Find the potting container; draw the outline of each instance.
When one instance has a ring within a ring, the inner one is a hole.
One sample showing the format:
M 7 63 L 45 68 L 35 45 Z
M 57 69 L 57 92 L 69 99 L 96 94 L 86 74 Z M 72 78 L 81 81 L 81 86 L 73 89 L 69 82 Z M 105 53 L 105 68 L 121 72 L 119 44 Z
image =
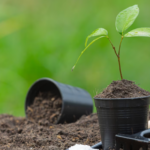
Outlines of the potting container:
M 29 107 L 32 103 L 33 104 L 34 99 L 38 94 L 40 92 L 49 91 L 54 90 L 52 91 L 56 91 L 61 98 L 62 100 L 62 105 L 61 114 L 59 118 L 58 119 L 57 123 L 63 123 L 64 121 L 68 123 L 75 121 L 78 119 L 83 115 L 87 115 L 93 112 L 93 101 L 89 93 L 86 91 L 80 88 L 75 87 L 68 85 L 60 83 L 49 78 L 43 78 L 38 80 L 30 87 L 30 88 L 27 94 L 25 102 L 25 112 L 26 112 L 28 105 Z
M 110 149 L 115 148 L 115 135 L 120 133 L 123 134 L 134 134 L 144 130 L 148 128 L 148 123 L 147 125 L 148 119 L 148 114 L 150 97 L 148 96 L 149 97 L 134 98 L 106 99 L 98 98 L 94 98 L 98 116 L 100 128 L 101 138 L 102 142 L 103 150 L 107 150 Z

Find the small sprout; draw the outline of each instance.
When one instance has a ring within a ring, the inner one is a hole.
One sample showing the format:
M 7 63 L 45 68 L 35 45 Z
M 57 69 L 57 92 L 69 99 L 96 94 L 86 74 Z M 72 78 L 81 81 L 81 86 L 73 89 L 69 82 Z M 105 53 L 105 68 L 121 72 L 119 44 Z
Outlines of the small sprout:
M 85 48 L 81 53 L 78 58 L 75 64 L 72 69 L 72 71 L 73 71 L 77 63 L 82 55 L 87 49 L 90 45 L 91 45 L 96 41 L 101 38 L 104 37 L 108 39 L 113 49 L 118 60 L 120 76 L 122 80 L 123 78 L 121 68 L 120 57 L 120 53 L 122 41 L 124 38 L 125 37 L 139 37 L 141 36 L 146 37 L 150 37 L 150 28 L 138 28 L 131 31 L 125 34 L 124 33 L 134 22 L 137 17 L 139 13 L 139 10 L 138 5 L 134 5 L 130 7 L 129 7 L 122 11 L 117 15 L 115 24 L 116 26 L 116 30 L 121 34 L 121 38 L 118 51 L 117 51 L 115 47 L 112 43 L 108 35 L 108 34 L 107 30 L 103 28 L 99 28 L 94 31 L 88 36 L 87 37 L 85 43 Z M 91 38 L 92 37 L 97 37 L 94 40 L 87 45 L 89 38 Z

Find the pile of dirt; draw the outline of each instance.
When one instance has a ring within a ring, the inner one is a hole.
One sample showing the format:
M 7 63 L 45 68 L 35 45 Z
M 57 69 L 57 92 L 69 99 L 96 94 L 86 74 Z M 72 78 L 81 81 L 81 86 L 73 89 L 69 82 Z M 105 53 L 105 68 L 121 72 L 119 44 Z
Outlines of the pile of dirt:
M 107 88 L 103 90 L 103 92 L 95 96 L 95 98 L 125 98 L 140 97 L 149 96 L 150 94 L 150 92 L 146 91 L 142 89 L 136 85 L 135 84 L 133 81 L 125 80 L 125 79 L 123 80 L 113 81 Z
M 101 140 L 99 130 L 98 120 L 96 114 L 92 114 L 88 116 L 82 116 L 79 120 L 74 123 L 68 124 L 56 124 L 59 117 L 61 113 L 62 104 L 62 100 L 60 94 L 56 91 L 50 90 L 52 91 L 39 92 L 39 94 L 35 97 L 32 105 L 28 106 L 27 111 L 26 109 L 27 118 L 19 118 L 9 115 L 0 115 L 0 149 L 6 149 L 4 150 L 11 149 L 28 149 L 32 150 L 36 149 L 47 150 L 65 150 L 71 146 L 75 145 L 76 143 L 83 144 L 91 145 L 95 144 Z
M 28 118 L 22 118 L 16 117 L 9 115 L 0 115 L 0 149 L 3 150 L 65 150 L 70 147 L 78 143 L 79 144 L 93 145 L 101 141 L 101 139 L 99 130 L 98 119 L 96 114 L 92 114 L 88 116 L 83 116 L 77 121 L 73 123 L 67 124 L 56 124 L 61 112 L 62 105 L 62 101 L 61 97 L 59 93 L 55 93 L 55 91 L 50 91 L 52 92 L 46 91 L 48 92 L 40 92 L 35 98 L 32 105 L 28 107 L 26 113 Z M 120 81 L 114 81 L 101 93 L 96 96 L 102 98 L 120 98 L 137 97 L 141 97 L 150 95 L 150 93 L 136 86 L 134 82 L 126 80 L 122 80 Z
M 56 124 L 59 117 L 61 113 L 62 103 L 61 97 L 59 93 L 54 91 L 49 91 L 47 92 L 39 92 L 39 94 L 35 98 L 32 105 L 29 107 L 27 109 L 26 113 L 29 120 L 34 121 L 39 124 L 44 125 Z
M 28 118 L 22 118 L 16 117 L 9 115 L 0 115 L 0 149 L 3 150 L 38 150 L 65 150 L 70 147 L 76 144 L 76 143 L 80 144 L 93 145 L 101 140 L 100 135 L 97 114 L 92 114 L 88 116 L 82 116 L 79 120 L 74 123 L 66 124 L 56 124 L 57 121 L 61 112 L 62 102 L 60 94 L 54 91 L 50 91 L 52 92 L 46 91 L 48 92 L 40 92 L 35 98 L 32 105 L 28 106 L 26 113 Z
M 30 121 L 29 119 L 24 118 L 20 118 L 14 117 L 10 115 L 0 115 L 0 149 L 3 150 L 38 150 L 65 150 L 71 146 L 75 145 L 77 143 L 89 145 L 93 145 L 97 143 L 101 140 L 99 130 L 98 120 L 96 114 L 92 114 L 88 116 L 82 116 L 82 118 L 77 121 L 77 122 L 69 124 L 62 124 L 46 126 L 47 125 L 40 125 L 34 121 Z

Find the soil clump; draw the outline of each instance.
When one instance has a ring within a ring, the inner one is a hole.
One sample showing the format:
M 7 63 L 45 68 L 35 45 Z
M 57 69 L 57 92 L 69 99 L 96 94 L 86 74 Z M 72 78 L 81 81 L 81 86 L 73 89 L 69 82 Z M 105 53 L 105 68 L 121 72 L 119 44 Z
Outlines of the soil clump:
M 144 90 L 138 86 L 132 81 L 127 80 L 123 79 L 123 80 L 114 81 L 105 89 L 99 94 L 94 97 L 97 98 L 126 98 L 141 97 L 149 96 L 150 94 L 150 92 L 149 92 L 145 90 Z
M 57 93 L 54 91 L 48 91 L 44 92 L 39 92 L 39 93 L 34 99 L 33 103 L 30 107 L 28 106 L 26 113 L 29 120 L 34 121 L 39 124 L 44 125 L 56 124 L 59 117 L 61 113 L 62 103 L 61 97 L 59 93 Z

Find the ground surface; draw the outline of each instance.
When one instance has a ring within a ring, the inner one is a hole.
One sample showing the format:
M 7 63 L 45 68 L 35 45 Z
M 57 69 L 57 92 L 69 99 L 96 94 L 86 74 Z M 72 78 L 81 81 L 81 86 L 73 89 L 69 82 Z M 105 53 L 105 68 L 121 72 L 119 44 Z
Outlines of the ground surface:
M 61 112 L 62 102 L 60 94 L 56 91 L 50 91 L 52 92 L 47 91 L 45 92 L 41 92 L 35 97 L 32 105 L 28 106 L 26 112 L 28 118 L 19 118 L 9 115 L 0 115 L 0 149 L 6 150 L 8 149 L 12 150 L 13 149 L 30 149 L 37 150 L 35 149 L 48 150 L 64 150 L 77 143 L 91 145 L 95 144 L 101 140 L 100 135 L 98 121 L 96 114 L 92 114 L 88 116 L 82 116 L 79 120 L 74 123 L 68 124 L 65 121 L 65 124 L 56 124 L 57 121 Z
M 47 126 L 39 124 L 33 121 L 29 121 L 28 119 L 24 118 L 20 118 L 14 117 L 10 115 L 0 115 L 0 149 L 3 150 L 19 150 L 23 149 L 30 150 L 38 150 L 36 149 L 45 150 L 64 150 L 69 147 L 77 143 L 85 144 L 89 145 L 93 145 L 101 140 L 99 130 L 98 120 L 96 114 L 92 114 L 88 116 L 83 116 L 81 119 L 74 123 L 70 124 L 63 124 Z
M 99 128 L 97 116 L 96 114 L 92 114 L 88 116 L 84 116 L 76 122 L 75 123 L 67 124 L 63 124 L 48 126 L 44 126 L 28 120 L 29 119 L 23 118 L 19 118 L 9 115 L 0 115 L 0 150 L 64 150 L 69 147 L 76 144 L 77 143 L 89 145 L 93 145 L 97 143 L 101 140 L 99 132 Z

